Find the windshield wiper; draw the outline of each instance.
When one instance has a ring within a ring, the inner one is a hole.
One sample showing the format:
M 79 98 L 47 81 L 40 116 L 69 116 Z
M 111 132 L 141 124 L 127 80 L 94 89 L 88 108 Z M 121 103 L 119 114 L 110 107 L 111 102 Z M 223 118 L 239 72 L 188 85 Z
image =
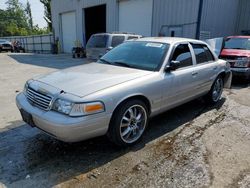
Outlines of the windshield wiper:
M 112 63 L 106 60 L 101 58 L 102 59 L 98 59 L 101 61 L 106 64 L 112 64 Z
M 116 62 L 112 62 L 112 64 L 116 65 L 120 65 L 126 67 L 134 67 L 124 62 L 120 62 L 118 61 Z
M 116 62 L 110 62 L 102 58 L 100 59 L 99 60 L 106 64 L 115 65 L 119 65 L 124 67 L 135 68 L 135 66 L 133 66 L 124 62 L 114 61 Z

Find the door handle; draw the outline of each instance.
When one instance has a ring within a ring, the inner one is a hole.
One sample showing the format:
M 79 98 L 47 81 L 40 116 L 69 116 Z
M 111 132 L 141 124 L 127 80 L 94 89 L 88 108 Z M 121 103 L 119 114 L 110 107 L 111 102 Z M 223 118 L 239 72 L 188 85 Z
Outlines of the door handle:
M 194 76 L 198 75 L 198 72 L 192 72 L 192 76 Z

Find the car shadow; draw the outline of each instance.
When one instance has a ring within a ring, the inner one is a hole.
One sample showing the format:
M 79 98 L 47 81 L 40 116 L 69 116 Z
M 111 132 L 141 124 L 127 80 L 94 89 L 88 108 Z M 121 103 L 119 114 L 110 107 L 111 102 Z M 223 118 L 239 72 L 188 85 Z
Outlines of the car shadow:
M 62 69 L 74 66 L 76 66 L 84 64 L 90 62 L 89 60 L 80 58 L 72 58 L 70 54 L 60 54 L 56 55 L 48 54 L 26 54 L 14 53 L 10 53 L 12 54 L 8 54 L 8 56 L 15 60 L 19 63 L 32 65 L 44 67 L 59 69 Z
M 50 187 L 61 183 L 71 179 L 78 175 L 86 173 L 96 168 L 108 163 L 121 156 L 131 151 L 137 151 L 143 148 L 148 143 L 166 134 L 166 136 L 179 127 L 184 125 L 203 113 L 213 109 L 219 109 L 226 102 L 224 97 L 219 103 L 213 106 L 209 106 L 201 99 L 195 100 L 179 107 L 157 116 L 151 119 L 148 127 L 141 141 L 134 146 L 126 148 L 119 148 L 112 143 L 104 136 L 77 143 L 64 143 L 48 136 L 37 129 L 31 128 L 26 124 L 21 121 L 13 122 L 4 130 L 0 130 L 0 182 L 3 182 L 7 186 L 13 183 L 34 175 L 38 173 L 40 176 L 39 180 L 44 179 L 46 187 Z M 39 184 L 42 185 L 42 182 L 35 181 Z
M 248 80 L 236 77 L 237 78 L 233 78 L 232 81 L 232 89 L 239 89 L 246 88 L 250 86 L 250 80 Z

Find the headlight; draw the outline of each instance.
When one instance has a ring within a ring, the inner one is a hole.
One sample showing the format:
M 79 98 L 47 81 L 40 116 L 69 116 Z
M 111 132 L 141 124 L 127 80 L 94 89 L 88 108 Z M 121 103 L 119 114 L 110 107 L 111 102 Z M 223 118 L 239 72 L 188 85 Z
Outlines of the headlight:
M 54 104 L 53 107 L 53 109 L 59 112 L 66 114 L 70 116 L 81 116 L 93 114 L 98 113 L 105 111 L 104 104 L 100 102 L 81 103 L 74 103 L 61 99 L 57 99 Z
M 243 58 L 238 58 L 234 65 L 236 67 L 250 67 L 250 58 L 248 57 L 241 57 Z
M 62 99 L 57 99 L 54 104 L 53 107 L 53 109 L 57 111 L 65 114 L 69 114 L 73 106 L 73 103 L 70 102 Z

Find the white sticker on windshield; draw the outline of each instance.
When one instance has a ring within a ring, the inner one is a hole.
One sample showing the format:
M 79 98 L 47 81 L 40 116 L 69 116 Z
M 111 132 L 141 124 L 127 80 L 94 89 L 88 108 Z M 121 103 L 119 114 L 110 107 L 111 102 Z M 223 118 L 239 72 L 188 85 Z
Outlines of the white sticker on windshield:
M 157 43 L 147 43 L 146 46 L 149 47 L 153 47 L 160 48 L 164 45 L 163 44 Z

